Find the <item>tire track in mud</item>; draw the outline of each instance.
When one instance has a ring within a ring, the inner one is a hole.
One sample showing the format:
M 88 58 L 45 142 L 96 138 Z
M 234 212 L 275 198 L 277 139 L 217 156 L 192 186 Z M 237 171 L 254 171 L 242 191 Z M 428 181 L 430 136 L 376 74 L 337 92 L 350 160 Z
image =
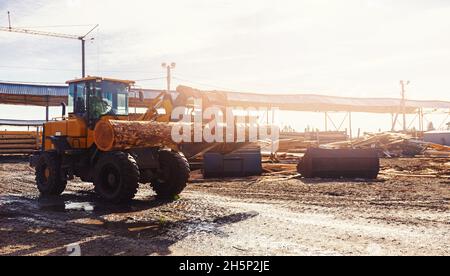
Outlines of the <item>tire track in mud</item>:
M 207 195 L 208 200 L 220 206 L 239 212 L 254 212 L 259 214 L 252 219 L 243 221 L 238 225 L 232 225 L 226 229 L 230 233 L 226 246 L 219 241 L 211 243 L 213 253 L 216 244 L 221 244 L 223 254 L 231 254 L 252 255 L 256 254 L 295 255 L 350 255 L 354 254 L 371 255 L 413 254 L 428 255 L 446 255 L 450 253 L 450 240 L 445 240 L 450 231 L 450 225 L 444 221 L 449 219 L 448 214 L 440 214 L 439 220 L 423 221 L 421 225 L 412 224 L 409 220 L 395 221 L 371 217 L 369 213 L 364 214 L 360 213 L 349 214 L 349 210 L 336 208 L 331 211 L 327 208 L 316 207 L 314 211 L 294 212 L 289 205 L 298 203 L 294 202 L 288 203 L 271 201 L 254 203 L 249 200 L 243 201 L 221 196 Z M 232 248 L 239 248 L 245 251 L 238 253 Z M 341 213 L 347 213 L 340 217 Z

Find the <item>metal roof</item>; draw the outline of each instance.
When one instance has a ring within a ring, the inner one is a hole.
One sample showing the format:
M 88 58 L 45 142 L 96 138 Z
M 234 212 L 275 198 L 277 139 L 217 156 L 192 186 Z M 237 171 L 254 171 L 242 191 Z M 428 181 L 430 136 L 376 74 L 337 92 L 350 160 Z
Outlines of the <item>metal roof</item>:
M 284 110 L 307 111 L 347 111 L 377 113 L 394 113 L 401 112 L 401 100 L 392 98 L 358 98 L 342 97 L 307 94 L 295 94 L 289 95 L 277 94 L 261 94 L 217 91 L 205 91 L 197 90 L 193 88 L 180 86 L 177 91 L 170 91 L 171 97 L 175 100 L 184 89 L 197 91 L 199 93 L 220 94 L 225 95 L 226 100 L 230 106 L 252 107 L 277 107 Z M 11 83 L 0 83 L 0 103 L 13 104 L 34 105 L 47 106 L 45 105 L 58 106 L 63 101 L 67 101 L 68 90 L 67 86 L 57 86 Z M 415 113 L 420 108 L 445 109 L 450 109 L 450 102 L 446 101 L 428 101 L 406 100 L 406 113 Z M 139 92 L 142 91 L 145 99 L 149 100 L 153 99 L 160 94 L 163 90 L 133 88 L 130 92 L 130 105 L 145 107 L 145 103 L 140 103 L 135 99 L 139 98 Z
M 55 96 L 64 97 L 68 96 L 68 86 L 66 85 L 55 86 L 43 85 L 26 84 L 14 83 L 0 83 L 0 94 L 13 95 L 43 96 Z M 152 99 L 158 96 L 163 90 L 149 89 L 142 89 L 134 88 L 130 91 L 135 97 L 139 97 L 139 92 L 143 92 L 145 98 Z M 174 99 L 177 97 L 178 93 L 175 91 L 171 91 L 171 94 Z M 104 80 L 109 80 L 108 78 Z
M 131 95 L 129 96 L 132 97 L 139 98 L 139 92 L 142 92 L 144 96 L 145 99 L 153 99 L 157 97 L 160 93 L 164 91 L 165 90 L 149 89 L 144 89 L 132 88 L 130 91 Z M 179 93 L 175 91 L 171 91 L 170 93 L 173 100 L 174 100 L 178 97 Z
M 134 84 L 135 82 L 136 81 L 128 80 L 121 80 L 117 79 L 100 77 L 94 76 L 88 76 L 88 77 L 72 80 L 67 81 L 66 83 L 68 84 L 77 82 L 90 81 L 107 81 L 118 82 L 128 84 Z
M 3 126 L 41 126 L 47 121 L 35 120 L 20 120 L 0 119 L 0 125 Z
M 252 107 L 272 107 L 279 108 L 283 110 L 324 112 L 327 111 L 345 111 L 375 113 L 395 113 L 402 112 L 401 104 L 403 100 L 392 98 L 358 98 L 318 95 L 314 94 L 281 94 L 249 93 L 222 91 L 203 91 L 184 86 L 178 86 L 177 91 L 181 93 L 198 93 L 221 94 L 225 95 L 229 106 Z M 405 113 L 416 113 L 418 109 L 422 108 L 443 109 L 450 109 L 450 102 L 446 101 L 428 101 L 406 100 L 405 105 Z
M 400 107 L 402 103 L 402 99 L 388 98 L 358 98 L 330 96 L 307 94 L 281 95 L 267 94 L 238 93 L 230 92 L 226 92 L 229 101 L 255 104 L 277 106 L 281 107 L 286 106 L 302 106 L 322 106 L 324 110 L 329 106 L 339 106 L 343 108 L 352 107 L 357 109 L 361 108 L 374 109 L 378 108 L 381 110 L 384 108 L 394 110 L 394 111 Z M 404 102 L 407 109 L 427 108 L 435 108 L 450 109 L 450 102 L 442 101 L 429 101 L 407 100 Z
M 68 96 L 68 86 L 60 86 L 38 85 L 29 84 L 9 83 L 0 83 L 0 94 L 13 95 L 17 95 L 40 96 Z

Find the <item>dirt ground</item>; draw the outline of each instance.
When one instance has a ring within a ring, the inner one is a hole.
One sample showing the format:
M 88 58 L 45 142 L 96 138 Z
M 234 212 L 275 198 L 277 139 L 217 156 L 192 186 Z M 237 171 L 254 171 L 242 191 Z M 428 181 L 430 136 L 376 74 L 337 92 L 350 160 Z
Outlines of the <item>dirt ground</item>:
M 78 181 L 71 182 L 63 196 L 55 198 L 40 198 L 34 185 L 34 173 L 24 159 L 0 159 L 0 255 L 70 255 L 71 244 L 79 245 L 82 255 L 450 255 L 450 159 L 400 159 L 382 160 L 383 172 L 377 181 L 357 180 L 347 180 L 301 179 L 294 174 L 274 173 L 246 179 L 202 180 L 195 177 L 178 201 L 168 202 L 157 201 L 149 187 L 142 184 L 136 199 L 128 206 L 114 206 L 100 201 L 92 191 L 92 186 Z

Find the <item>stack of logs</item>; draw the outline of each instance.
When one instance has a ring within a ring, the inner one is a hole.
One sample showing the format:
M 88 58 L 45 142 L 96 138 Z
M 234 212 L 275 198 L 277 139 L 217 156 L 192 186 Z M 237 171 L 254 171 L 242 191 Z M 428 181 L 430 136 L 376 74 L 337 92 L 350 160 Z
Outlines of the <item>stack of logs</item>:
M 450 156 L 450 147 L 421 141 L 409 134 L 396 133 L 392 132 L 387 132 L 383 133 L 375 133 L 377 134 L 367 133 L 364 137 L 347 141 L 331 143 L 321 146 L 322 148 L 335 149 L 344 149 L 348 148 L 365 149 L 371 148 L 378 149 L 384 156 L 388 157 L 411 156 L 421 155 L 432 156 Z
M 307 148 L 313 147 L 317 147 L 321 144 L 325 144 L 335 142 L 344 141 L 348 140 L 348 136 L 346 132 L 342 132 L 338 131 L 334 132 L 328 131 L 330 132 L 307 132 L 303 133 L 293 132 L 281 132 L 280 136 L 278 152 L 301 153 L 306 152 Z
M 348 136 L 344 132 L 290 133 L 281 133 L 279 143 L 279 153 L 288 153 L 293 154 L 306 152 L 306 148 L 317 148 L 317 147 L 329 149 L 368 149 L 373 148 L 378 150 L 380 154 L 386 157 L 414 156 L 421 155 L 432 157 L 450 157 L 450 147 L 431 143 L 424 142 L 418 137 L 412 133 L 405 134 L 393 132 L 375 133 L 367 133 L 362 137 L 350 140 Z
M 40 149 L 41 145 L 41 137 L 40 133 L 36 132 L 20 131 L 0 131 L 0 155 L 13 154 L 30 154 L 34 151 Z

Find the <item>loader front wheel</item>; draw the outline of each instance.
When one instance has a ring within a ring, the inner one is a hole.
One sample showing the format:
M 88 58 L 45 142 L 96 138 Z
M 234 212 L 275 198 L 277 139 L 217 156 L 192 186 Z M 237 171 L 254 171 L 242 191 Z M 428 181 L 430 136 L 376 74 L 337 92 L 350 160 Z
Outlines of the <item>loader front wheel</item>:
M 139 168 L 134 158 L 129 154 L 122 152 L 110 152 L 112 153 L 107 153 L 100 157 L 100 159 L 95 167 L 95 175 L 94 184 L 96 192 L 105 200 L 115 203 L 124 203 L 132 200 L 137 192 L 139 179 Z
M 153 189 L 156 193 L 159 198 L 164 199 L 173 199 L 183 191 L 186 186 L 189 179 L 190 169 L 189 164 L 186 158 L 181 154 L 176 152 L 170 151 L 160 151 L 159 154 L 160 169 L 157 174 L 157 178 L 152 180 L 151 185 Z
M 36 169 L 35 173 L 37 186 L 40 193 L 44 196 L 53 196 L 62 194 L 66 188 L 67 182 L 62 176 L 61 167 L 60 161 L 57 154 L 52 152 L 45 152 L 40 156 L 36 165 Z

